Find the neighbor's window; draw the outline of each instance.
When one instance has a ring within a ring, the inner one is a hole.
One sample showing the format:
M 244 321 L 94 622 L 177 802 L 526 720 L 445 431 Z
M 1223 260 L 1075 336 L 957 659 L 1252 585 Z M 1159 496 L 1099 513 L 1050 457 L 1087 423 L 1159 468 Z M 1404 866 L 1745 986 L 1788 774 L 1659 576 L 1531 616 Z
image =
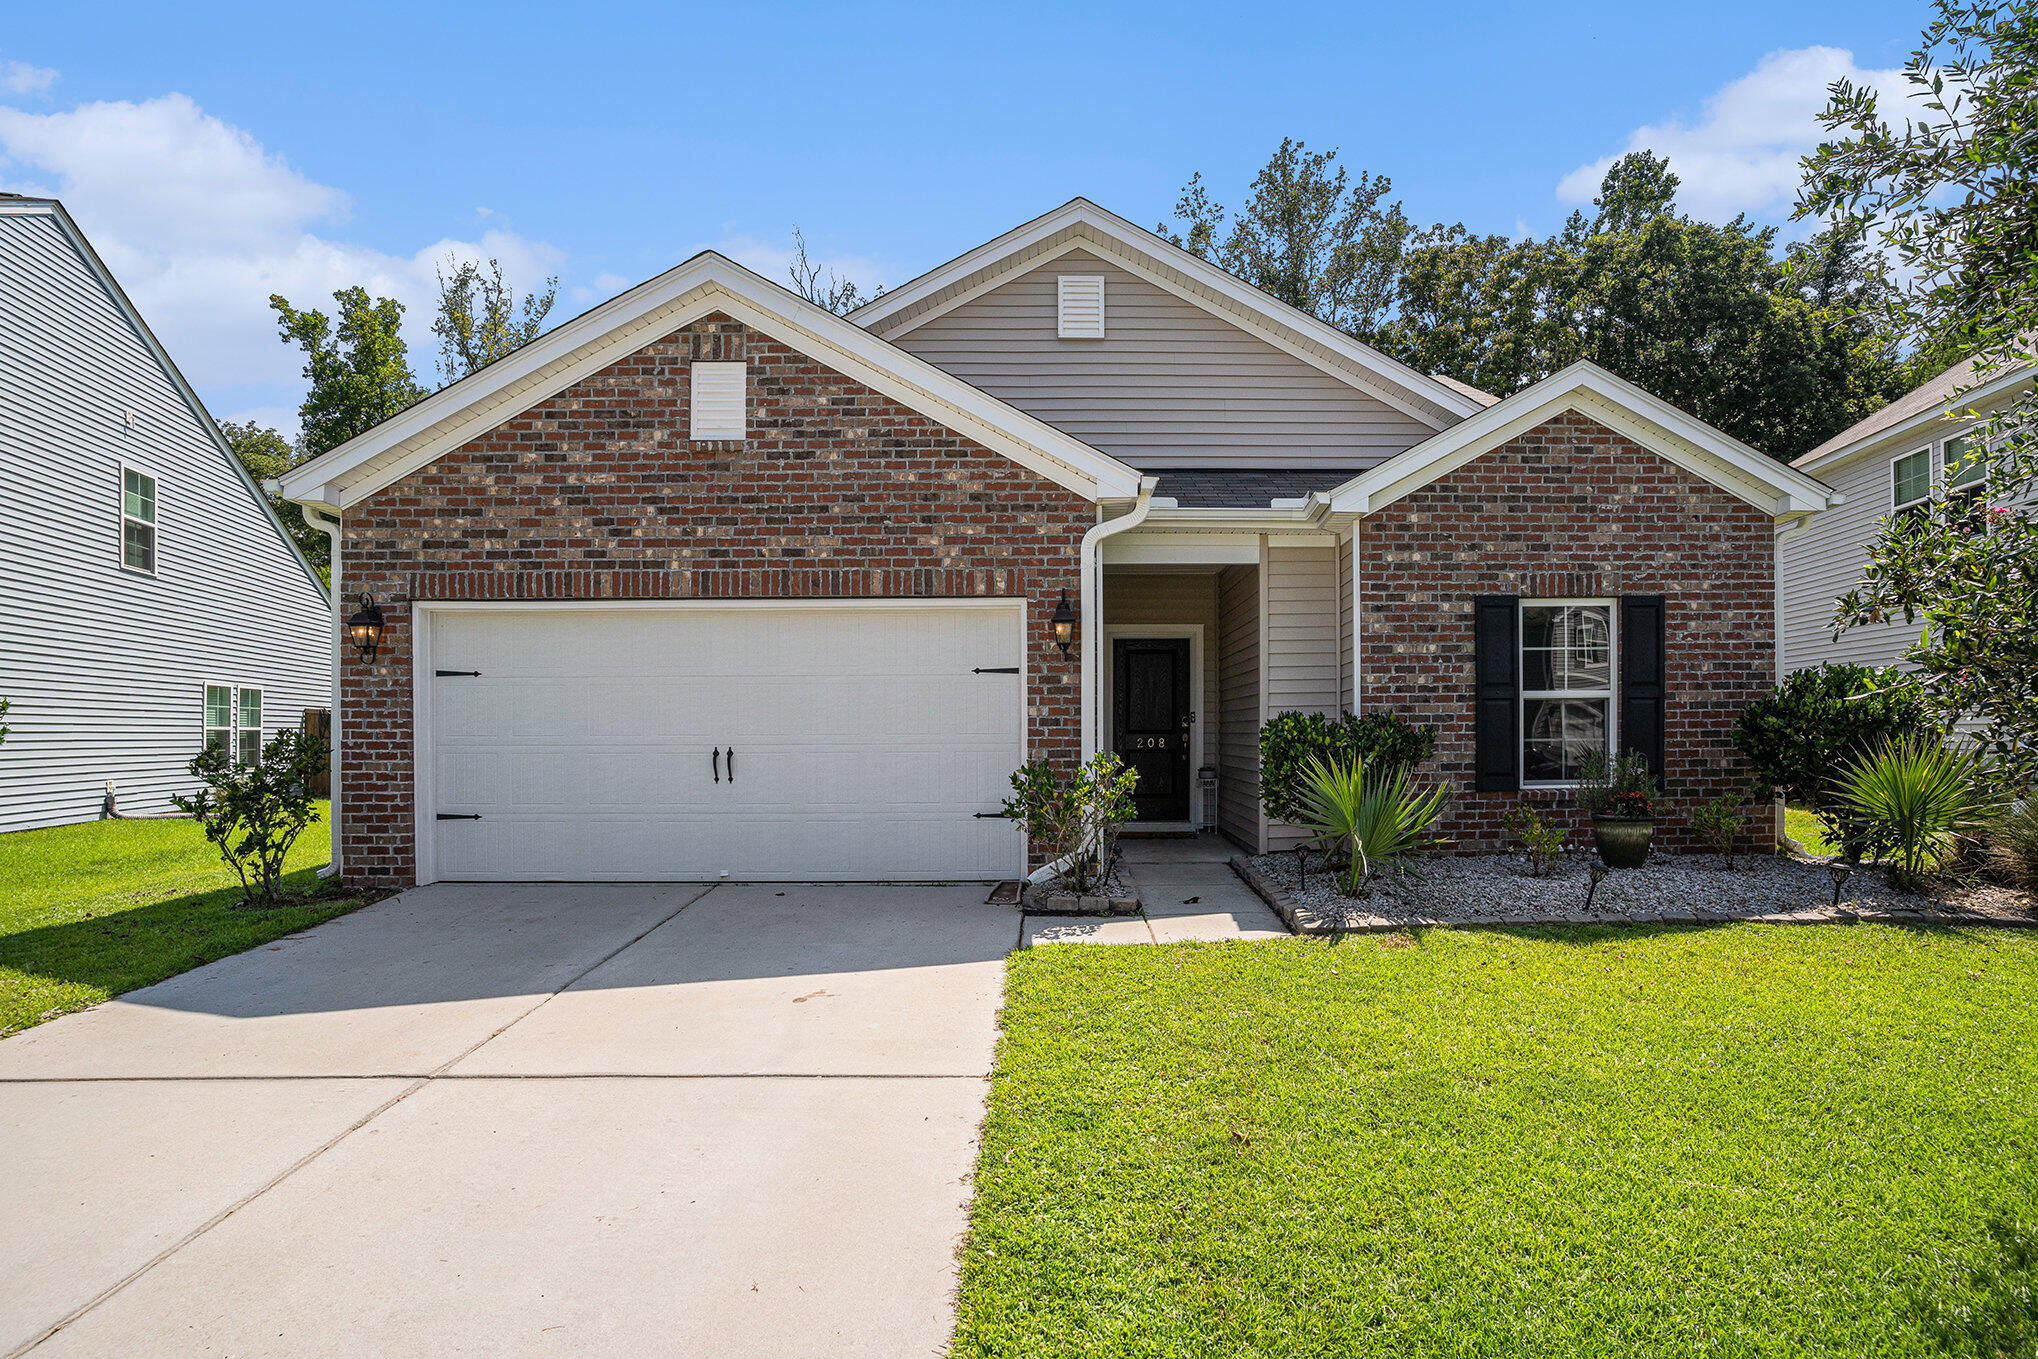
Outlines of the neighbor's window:
M 1932 469 L 1930 449 L 1922 449 L 1896 459 L 1892 464 L 1892 501 L 1894 515 L 1909 522 L 1921 519 L 1929 513 L 1927 504 L 1932 490 Z
M 239 761 L 244 764 L 254 764 L 260 761 L 262 741 L 262 695 L 260 689 L 244 687 L 239 690 L 238 718 L 239 722 Z
M 1978 449 L 1971 449 L 1970 437 L 1963 436 L 1947 439 L 1943 445 L 1942 459 L 1948 491 L 1972 496 L 1980 494 L 1986 487 L 1986 466 Z
M 229 685 L 206 685 L 205 689 L 204 710 L 204 738 L 206 747 L 217 745 L 231 753 L 233 749 L 234 725 L 233 691 Z
M 1612 601 L 1523 601 L 1521 607 L 1521 779 L 1524 784 L 1568 783 L 1580 778 L 1591 756 L 1607 757 L 1612 740 L 1614 653 Z
M 156 480 L 131 468 L 123 468 L 123 565 L 130 569 L 150 573 L 156 570 Z

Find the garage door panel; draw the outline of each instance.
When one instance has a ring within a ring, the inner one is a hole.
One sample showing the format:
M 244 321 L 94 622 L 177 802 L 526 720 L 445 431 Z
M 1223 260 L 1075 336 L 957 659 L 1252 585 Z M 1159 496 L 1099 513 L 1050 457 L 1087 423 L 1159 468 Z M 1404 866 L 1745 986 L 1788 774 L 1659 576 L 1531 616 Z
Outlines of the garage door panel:
M 973 815 L 1000 806 L 1021 751 L 1021 677 L 970 671 L 1017 664 L 1022 632 L 1016 607 L 942 606 L 448 611 L 435 615 L 430 648 L 434 669 L 481 670 L 480 677 L 435 677 L 426 703 L 432 810 L 481 815 L 480 821 L 429 821 L 437 877 L 506 879 L 975 878 L 1012 876 L 1023 866 L 1023 843 L 1012 823 Z M 738 777 L 716 780 L 711 751 L 737 750 Z

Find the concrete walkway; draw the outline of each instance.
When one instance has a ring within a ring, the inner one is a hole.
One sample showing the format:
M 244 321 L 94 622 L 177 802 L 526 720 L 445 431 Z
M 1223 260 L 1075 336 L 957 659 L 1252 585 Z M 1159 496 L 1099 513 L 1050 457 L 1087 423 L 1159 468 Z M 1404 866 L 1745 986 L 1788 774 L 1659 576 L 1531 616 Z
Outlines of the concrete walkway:
M 0 1162 L 7 1166 L 6 1230 L 0 1246 L 0 1355 L 935 1355 L 950 1339 L 954 1267 L 995 1035 L 1004 958 L 1020 934 L 1011 908 L 985 906 L 982 887 L 439 886 L 423 889 L 0 1042 Z
M 1215 834 L 1204 833 L 1191 838 L 1123 838 L 1120 842 L 1122 871 L 1137 885 L 1144 909 L 1139 915 L 1123 917 L 1026 916 L 1024 939 L 1030 946 L 1057 943 L 1101 943 L 1112 944 L 1269 939 L 1292 937 L 1277 915 L 1236 876 L 1228 862 L 1240 852 Z

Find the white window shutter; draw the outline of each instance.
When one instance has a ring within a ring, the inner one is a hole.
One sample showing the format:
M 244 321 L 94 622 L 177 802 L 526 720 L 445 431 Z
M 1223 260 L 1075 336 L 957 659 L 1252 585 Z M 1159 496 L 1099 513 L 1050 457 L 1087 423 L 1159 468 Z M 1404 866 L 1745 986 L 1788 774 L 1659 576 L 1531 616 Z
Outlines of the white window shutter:
M 1098 339 L 1104 338 L 1104 277 L 1092 275 L 1058 276 L 1058 337 L 1063 338 Z
M 743 440 L 746 436 L 746 388 L 747 366 L 744 362 L 718 362 L 698 361 L 691 364 L 690 427 L 689 437 L 694 440 Z

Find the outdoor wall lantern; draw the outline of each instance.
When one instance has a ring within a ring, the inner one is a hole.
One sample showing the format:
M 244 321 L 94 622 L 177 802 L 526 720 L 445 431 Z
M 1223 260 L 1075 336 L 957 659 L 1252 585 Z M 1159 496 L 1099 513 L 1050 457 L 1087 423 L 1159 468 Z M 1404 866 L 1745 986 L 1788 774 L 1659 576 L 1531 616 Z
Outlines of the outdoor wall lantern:
M 364 593 L 359 596 L 360 607 L 348 621 L 348 636 L 363 661 L 375 660 L 384 627 L 384 617 L 372 594 Z
M 1050 619 L 1054 638 L 1066 661 L 1074 638 L 1077 614 L 1070 604 L 1064 588 L 1059 602 Z

